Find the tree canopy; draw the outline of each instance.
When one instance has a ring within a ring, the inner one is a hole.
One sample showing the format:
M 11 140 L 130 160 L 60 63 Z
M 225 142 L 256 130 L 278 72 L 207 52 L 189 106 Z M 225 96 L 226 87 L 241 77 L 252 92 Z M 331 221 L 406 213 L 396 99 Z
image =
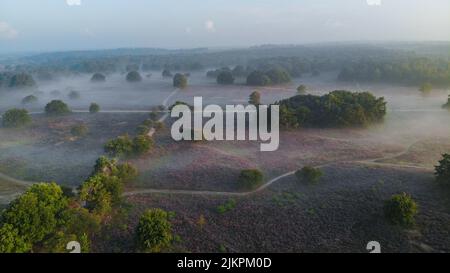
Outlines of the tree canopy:
M 2 119 L 2 123 L 4 127 L 19 127 L 24 126 L 30 123 L 31 123 L 31 118 L 27 110 L 14 108 L 7 111 L 3 114 Z
M 140 73 L 136 71 L 132 71 L 127 74 L 126 79 L 129 82 L 138 82 L 142 81 L 142 78 L 140 74 L 138 74 Z
M 187 87 L 188 81 L 187 77 L 184 74 L 178 73 L 174 75 L 173 82 L 173 86 L 177 88 L 183 88 Z
M 67 104 L 60 100 L 52 100 L 52 101 L 48 103 L 45 107 L 45 110 L 46 114 L 51 115 L 60 115 L 70 113 L 70 110 Z

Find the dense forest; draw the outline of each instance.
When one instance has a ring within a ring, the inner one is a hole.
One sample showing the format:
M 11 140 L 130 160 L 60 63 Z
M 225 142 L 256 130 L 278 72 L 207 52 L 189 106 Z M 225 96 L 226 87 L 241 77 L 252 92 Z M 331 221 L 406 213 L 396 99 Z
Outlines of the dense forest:
M 377 98 L 369 92 L 354 93 L 342 90 L 338 90 L 322 96 L 308 95 L 300 95 L 278 102 L 280 106 L 280 126 L 286 128 L 309 127 L 362 127 L 382 120 L 386 113 L 386 103 L 383 97 Z
M 409 58 L 389 60 L 379 60 L 365 59 L 347 66 L 342 69 L 339 74 L 338 79 L 342 81 L 367 81 L 374 82 L 397 83 L 417 85 L 424 83 L 430 83 L 439 86 L 450 86 L 450 60 L 421 57 L 419 58 Z

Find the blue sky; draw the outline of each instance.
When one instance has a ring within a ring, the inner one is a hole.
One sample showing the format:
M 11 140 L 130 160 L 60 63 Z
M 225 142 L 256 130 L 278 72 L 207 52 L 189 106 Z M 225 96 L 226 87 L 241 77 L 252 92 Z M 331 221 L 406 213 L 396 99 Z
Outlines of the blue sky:
M 298 44 L 316 42 L 340 41 L 415 40 L 450 40 L 450 0 L 444 0 L 269 0 L 78 0 L 0 0 L 0 52 L 25 51 L 40 51 L 132 47 L 157 47 L 178 48 L 247 46 L 270 43 L 275 44 Z

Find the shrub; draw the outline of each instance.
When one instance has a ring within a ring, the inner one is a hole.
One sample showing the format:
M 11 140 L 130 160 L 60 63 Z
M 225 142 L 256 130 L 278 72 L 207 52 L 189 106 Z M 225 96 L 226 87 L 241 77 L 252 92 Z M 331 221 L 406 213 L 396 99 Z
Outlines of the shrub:
M 432 91 L 433 87 L 431 83 L 424 83 L 420 86 L 419 91 L 423 93 L 428 93 Z
M 181 88 L 182 89 L 187 87 L 188 81 L 186 76 L 182 74 L 178 73 L 174 75 L 173 82 L 173 86 L 177 88 Z
M 403 226 L 410 226 L 414 224 L 414 219 L 416 214 L 418 210 L 416 202 L 411 198 L 411 196 L 405 193 L 394 195 L 388 200 L 386 202 L 385 200 L 384 211 L 385 216 L 391 223 Z
M 309 183 L 317 183 L 323 175 L 323 172 L 319 169 L 310 166 L 306 166 L 296 172 L 295 174 L 298 179 L 302 181 L 305 181 Z
M 448 97 L 448 100 L 446 104 L 442 105 L 442 108 L 450 110 L 450 94 Z
M 38 99 L 37 97 L 33 95 L 29 95 L 29 96 L 24 97 L 21 102 L 23 103 L 21 104 L 28 104 L 35 103 L 39 100 Z
M 27 110 L 23 109 L 18 109 L 14 108 L 9 110 L 4 113 L 2 119 L 2 123 L 4 127 L 17 127 L 24 126 L 30 123 L 31 122 L 31 118 Z
M 230 199 L 225 203 L 217 207 L 217 211 L 219 214 L 223 214 L 234 209 L 236 205 L 236 201 L 234 199 Z
M 443 184 L 444 185 L 450 186 L 450 154 L 444 154 L 442 155 L 443 159 L 439 161 L 439 165 L 435 167 L 435 173 L 436 181 Z
M 0 227 L 0 253 L 23 253 L 31 251 L 32 245 L 29 243 L 25 242 L 19 234 L 18 230 L 11 225 L 6 223 Z
M 89 112 L 92 113 L 96 113 L 100 111 L 100 106 L 96 103 L 91 103 L 89 108 Z
M 71 133 L 72 135 L 77 137 L 81 137 L 85 136 L 88 132 L 89 131 L 87 126 L 83 124 L 79 124 L 74 126 L 71 128 Z
M 238 180 L 238 184 L 239 184 L 241 188 L 249 190 L 257 188 L 258 186 L 262 184 L 263 180 L 263 176 L 262 172 L 256 169 L 245 169 L 247 170 L 242 170 L 239 176 Z
M 132 153 L 133 149 L 133 142 L 128 135 L 123 135 L 125 136 L 120 136 L 107 142 L 104 147 L 105 152 L 113 156 L 118 156 L 129 155 Z
M 45 110 L 46 114 L 51 115 L 60 115 L 70 113 L 70 111 L 67 105 L 63 101 L 59 100 L 52 100 L 52 101 L 48 103 L 45 107 Z
M 126 79 L 129 82 L 138 82 L 142 81 L 142 78 L 140 74 L 136 71 L 132 71 L 127 74 Z
M 162 77 L 168 78 L 166 77 L 172 77 L 173 76 L 171 72 L 168 70 L 166 69 L 162 71 Z
M 163 210 L 159 209 L 149 209 L 142 214 L 139 220 L 136 230 L 136 237 L 138 248 L 143 251 L 154 252 L 159 252 L 165 248 L 169 246 L 173 238 L 171 225 L 169 221 L 169 213 Z

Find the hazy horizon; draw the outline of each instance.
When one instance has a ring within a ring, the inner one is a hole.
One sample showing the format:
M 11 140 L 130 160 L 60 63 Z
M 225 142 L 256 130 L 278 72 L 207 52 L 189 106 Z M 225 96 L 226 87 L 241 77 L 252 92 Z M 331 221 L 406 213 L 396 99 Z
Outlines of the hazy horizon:
M 217 0 L 207 1 L 192 0 L 186 1 L 164 0 L 145 1 L 103 0 L 50 0 L 42 1 L 20 0 L 3 0 L 0 4 L 0 53 L 82 50 L 125 48 L 159 48 L 180 49 L 204 47 L 213 48 L 234 47 L 246 47 L 265 44 L 303 44 L 341 42 L 418 41 L 449 41 L 450 25 L 450 1 L 436 0 L 432 4 L 417 0 L 355 0 L 341 1 L 323 0 L 319 1 L 305 0 L 300 1 L 286 0 L 277 1 L 269 0 L 257 1 Z

